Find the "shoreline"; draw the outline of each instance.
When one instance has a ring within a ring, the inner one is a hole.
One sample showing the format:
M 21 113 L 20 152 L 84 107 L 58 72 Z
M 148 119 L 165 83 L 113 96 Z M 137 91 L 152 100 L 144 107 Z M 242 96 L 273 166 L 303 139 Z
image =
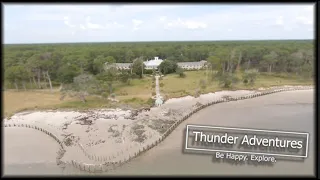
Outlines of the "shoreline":
M 64 112 L 71 112 L 69 111 L 78 112 L 85 112 L 94 110 L 109 109 L 115 109 L 132 110 L 136 110 L 140 108 L 128 107 L 124 107 L 120 105 L 118 106 L 116 105 L 115 107 L 109 108 L 98 107 L 94 108 L 86 108 L 82 109 L 72 108 L 57 108 L 43 107 L 37 108 L 39 107 L 28 108 L 16 111 L 10 115 L 5 116 L 7 117 L 2 117 L 2 119 L 9 119 L 9 121 L 12 116 L 19 114 L 29 113 L 38 112 L 55 112 L 59 111 Z M 290 85 L 272 86 L 268 87 L 250 88 L 235 89 L 227 90 L 223 90 L 201 94 L 199 96 L 203 95 L 212 94 L 219 92 L 226 92 L 245 91 L 253 91 L 257 92 L 265 90 L 277 88 L 292 87 L 313 87 L 316 85 L 313 84 L 309 85 Z M 174 97 L 167 99 L 164 103 L 172 99 L 178 99 L 187 97 L 192 96 L 190 97 L 196 98 L 196 97 L 189 95 L 185 95 L 187 96 L 180 96 Z
M 116 108 L 114 111 L 105 111 L 111 109 L 100 109 L 100 111 L 90 110 L 84 113 L 77 112 L 53 111 L 35 112 L 27 114 L 16 114 L 12 116 L 13 120 L 7 121 L 9 123 L 30 123 L 36 125 L 41 125 L 47 129 L 50 124 L 62 134 L 71 134 L 71 142 L 82 144 L 84 150 L 80 151 L 78 145 L 66 146 L 66 152 L 61 161 L 69 162 L 75 160 L 79 162 L 83 162 L 95 164 L 101 164 L 101 162 L 112 161 L 119 162 L 137 155 L 135 152 L 147 145 L 146 149 L 163 137 L 163 135 L 167 136 L 179 123 L 180 119 L 187 116 L 190 111 L 195 112 L 195 109 L 200 110 L 200 107 L 214 100 L 224 99 L 224 96 L 230 96 L 234 98 L 242 96 L 250 96 L 260 91 L 237 90 L 239 91 L 222 91 L 200 95 L 198 98 L 187 96 L 183 98 L 172 98 L 165 102 L 162 106 L 151 108 L 150 111 L 142 111 L 132 118 L 123 118 L 133 113 L 129 110 L 125 111 Z M 306 86 L 281 86 L 282 89 L 291 87 L 302 88 Z M 266 90 L 278 89 L 281 87 L 274 87 Z M 61 116 L 64 114 L 69 114 L 69 116 Z M 83 118 L 88 120 L 78 120 Z M 53 117 L 56 116 L 59 120 Z

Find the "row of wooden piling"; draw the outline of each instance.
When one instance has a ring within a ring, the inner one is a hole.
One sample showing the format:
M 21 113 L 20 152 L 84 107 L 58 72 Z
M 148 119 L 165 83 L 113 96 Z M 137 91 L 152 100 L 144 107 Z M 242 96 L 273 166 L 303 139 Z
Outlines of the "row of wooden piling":
M 65 163 L 74 167 L 80 170 L 92 173 L 96 173 L 109 171 L 114 169 L 128 162 L 138 156 L 144 153 L 150 149 L 156 146 L 160 143 L 181 123 L 197 112 L 209 106 L 220 103 L 225 102 L 249 99 L 257 97 L 274 93 L 286 91 L 303 90 L 313 89 L 313 87 L 286 87 L 288 88 L 283 88 L 268 90 L 260 92 L 253 94 L 236 97 L 227 99 L 223 98 L 209 102 L 194 109 L 186 115 L 177 121 L 156 141 L 145 146 L 141 148 L 136 152 L 129 155 L 122 160 L 118 161 L 112 161 L 115 157 L 115 155 L 107 157 L 97 156 L 87 153 L 81 144 L 78 144 L 80 148 L 86 156 L 90 159 L 98 161 L 104 161 L 104 163 L 98 164 L 88 164 L 74 160 L 69 161 Z M 56 137 L 51 133 L 41 128 L 34 126 L 36 130 L 40 130 L 46 133 L 52 137 L 61 145 L 61 149 L 64 150 L 62 142 Z M 121 151 L 116 154 L 119 156 L 125 154 Z M 32 128 L 31 125 L 24 125 Z M 7 127 L 11 125 L 4 126 Z M 130 149 L 127 150 L 130 152 Z
M 60 145 L 59 150 L 57 153 L 57 155 L 56 159 L 57 165 L 64 164 L 64 163 L 61 159 L 66 151 L 64 145 L 63 146 L 63 141 L 58 138 L 57 136 L 45 129 L 41 127 L 39 127 L 35 125 L 29 124 L 18 123 L 15 123 L 11 124 L 5 124 L 4 127 L 21 127 L 30 128 L 41 131 L 42 132 L 46 134 L 52 138 Z

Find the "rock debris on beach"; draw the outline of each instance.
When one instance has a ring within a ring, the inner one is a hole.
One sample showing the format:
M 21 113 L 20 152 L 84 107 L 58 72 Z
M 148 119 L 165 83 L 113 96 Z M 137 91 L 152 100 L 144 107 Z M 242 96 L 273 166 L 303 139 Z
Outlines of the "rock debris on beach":
M 190 111 L 209 102 L 223 98 L 231 98 L 255 93 L 258 91 L 240 90 L 238 91 L 223 91 L 201 95 L 197 98 L 190 96 L 179 98 L 174 98 L 167 100 L 161 107 L 141 108 L 136 110 L 106 109 L 93 110 L 84 112 L 70 111 L 48 111 L 24 113 L 19 113 L 11 117 L 11 120 L 7 123 L 15 123 L 36 124 L 55 133 L 60 135 L 64 143 L 67 147 L 63 160 L 75 160 L 85 162 L 97 163 L 95 159 L 91 159 L 78 147 L 82 145 L 86 153 L 98 157 L 103 157 L 107 159 L 121 159 L 121 156 L 128 156 L 130 152 L 136 152 L 142 145 L 149 144 L 157 140 L 176 120 L 180 119 Z M 123 155 L 118 155 L 120 151 Z M 38 137 L 29 137 L 32 139 Z

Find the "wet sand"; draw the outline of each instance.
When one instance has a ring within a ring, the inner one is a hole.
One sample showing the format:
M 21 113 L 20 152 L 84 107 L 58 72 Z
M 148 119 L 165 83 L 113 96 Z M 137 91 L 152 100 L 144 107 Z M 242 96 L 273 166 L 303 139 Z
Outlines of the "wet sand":
M 237 90 L 239 91 L 223 91 L 201 95 L 197 98 L 190 96 L 179 98 L 170 99 L 161 106 L 151 108 L 150 111 L 146 110 L 138 111 L 132 110 L 110 109 L 101 109 L 82 112 L 72 111 L 45 111 L 25 112 L 16 114 L 9 120 L 5 120 L 6 124 L 28 124 L 43 128 L 56 135 L 61 140 L 65 142 L 69 141 L 67 147 L 65 147 L 66 151 L 61 160 L 65 162 L 70 162 L 73 160 L 88 164 L 101 164 L 101 159 L 104 161 L 112 161 L 119 162 L 139 151 L 143 146 L 150 145 L 160 138 L 163 133 L 177 120 L 182 118 L 183 115 L 196 108 L 199 104 L 203 104 L 211 101 L 215 99 L 221 99 L 224 95 L 235 96 L 247 95 L 255 93 L 255 91 Z M 30 134 L 27 136 L 31 139 L 37 139 L 37 136 Z M 12 137 L 8 134 L 6 138 L 10 139 Z M 83 151 L 78 147 L 82 146 L 85 151 Z M 39 151 L 35 147 L 34 152 Z M 24 132 L 23 130 L 17 134 Z
M 314 118 L 314 105 L 313 90 L 307 91 L 301 91 L 283 92 L 242 101 L 223 103 L 206 108 L 193 116 L 188 120 L 184 122 L 162 143 L 136 159 L 108 174 L 115 174 L 122 175 L 127 174 L 142 175 L 269 175 L 314 175 L 314 128 L 313 124 Z M 257 167 L 245 165 L 241 166 L 232 165 L 225 163 L 213 163 L 211 155 L 199 155 L 182 153 L 184 137 L 184 131 L 187 124 L 193 124 L 219 126 L 236 127 L 289 131 L 306 132 L 310 132 L 309 156 L 304 162 L 294 161 L 279 161 L 272 167 Z
M 314 113 L 313 90 L 299 91 L 283 92 L 246 100 L 224 103 L 215 105 L 202 110 L 178 126 L 171 135 L 157 147 L 153 148 L 143 155 L 109 173 L 97 174 L 98 175 L 116 174 L 121 175 L 166 175 L 170 174 L 183 175 L 187 174 L 210 175 L 233 175 L 260 174 L 284 174 L 288 173 L 287 169 L 290 169 L 290 175 L 297 174 L 312 174 L 313 172 L 313 131 L 313 117 Z M 210 155 L 202 156 L 204 155 L 186 154 L 182 153 L 183 148 L 182 144 L 184 139 L 184 130 L 187 124 L 198 124 L 218 126 L 239 127 L 291 131 L 299 131 L 310 132 L 310 145 L 309 158 L 302 164 L 298 162 L 277 162 L 274 167 L 258 167 L 236 166 L 228 164 L 214 164 Z M 28 164 L 18 164 L 14 161 L 6 163 L 5 174 L 89 174 L 73 169 L 60 169 L 52 163 L 47 163 L 46 166 L 42 166 L 29 159 L 22 160 Z M 9 133 L 5 132 L 5 139 L 20 139 L 21 136 L 35 137 L 22 130 L 20 135 L 15 135 L 9 132 L 11 128 L 6 128 Z M 55 153 L 58 148 L 51 147 L 52 151 L 46 151 L 47 156 L 38 159 L 45 159 L 50 157 L 48 162 L 54 162 L 55 157 Z M 15 148 L 15 143 L 9 143 L 5 145 L 8 152 Z M 12 151 L 8 157 L 12 157 L 19 152 Z M 25 148 L 31 147 L 27 144 L 20 144 Z M 41 136 L 46 136 L 39 132 Z
M 56 164 L 56 153 L 59 148 L 58 144 L 50 137 L 42 133 L 42 132 L 31 129 L 15 127 L 9 128 L 3 128 L 5 136 L 11 138 L 4 138 L 3 151 L 4 164 L 5 164 L 4 168 L 5 174 L 36 174 L 34 175 L 45 173 L 46 171 L 46 166 L 53 165 L 50 171 L 54 174 L 61 174 L 61 171 Z
M 5 134 L 10 137 L 10 140 L 4 137 L 4 163 L 9 164 L 25 164 L 30 162 L 39 163 L 55 163 L 56 152 L 59 147 L 57 143 L 50 137 L 42 133 L 42 132 L 31 129 L 15 127 L 10 128 L 4 128 Z M 29 138 L 34 137 L 36 138 Z

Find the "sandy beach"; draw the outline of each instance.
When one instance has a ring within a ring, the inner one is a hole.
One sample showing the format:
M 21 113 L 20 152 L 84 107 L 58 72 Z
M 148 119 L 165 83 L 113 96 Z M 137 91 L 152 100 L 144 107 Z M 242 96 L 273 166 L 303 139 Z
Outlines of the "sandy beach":
M 238 90 L 240 91 L 223 91 L 201 95 L 197 98 L 190 96 L 180 98 L 168 99 L 162 106 L 140 111 L 135 110 L 105 109 L 94 110 L 85 112 L 67 111 L 59 111 L 25 112 L 16 114 L 9 120 L 5 119 L 5 124 L 28 124 L 43 128 L 55 135 L 64 142 L 66 151 L 61 160 L 67 162 L 73 160 L 85 163 L 95 164 L 99 164 L 103 162 L 118 161 L 125 157 L 130 156 L 143 146 L 151 143 L 155 141 L 174 123 L 193 109 L 197 108 L 199 105 L 228 96 L 233 97 L 237 97 L 257 93 L 257 91 Z M 5 139 L 4 150 L 5 164 L 9 165 L 25 163 L 54 163 L 59 149 L 59 144 L 43 132 L 21 127 L 5 128 L 4 140 Z M 276 98 L 272 98 L 262 102 L 272 105 Z M 241 107 L 246 108 L 245 102 Z M 278 94 L 280 99 L 283 95 Z M 214 120 L 214 124 L 219 122 Z M 233 121 L 230 125 L 235 125 Z
M 168 137 L 165 141 L 146 153 L 112 172 L 105 174 L 120 175 L 193 175 L 204 176 L 208 175 L 229 176 L 249 175 L 272 176 L 278 175 L 293 176 L 311 176 L 315 174 L 315 149 L 314 112 L 314 90 L 302 90 L 298 91 L 282 92 L 269 95 L 241 101 L 234 101 L 220 104 L 206 108 L 179 125 Z M 265 129 L 298 132 L 310 132 L 309 155 L 304 161 L 289 161 L 278 159 L 273 166 L 253 164 L 238 165 L 225 162 L 213 162 L 212 158 L 215 154 L 211 154 L 183 153 L 183 146 L 185 129 L 187 124 L 192 124 L 225 127 L 233 127 L 255 129 Z

